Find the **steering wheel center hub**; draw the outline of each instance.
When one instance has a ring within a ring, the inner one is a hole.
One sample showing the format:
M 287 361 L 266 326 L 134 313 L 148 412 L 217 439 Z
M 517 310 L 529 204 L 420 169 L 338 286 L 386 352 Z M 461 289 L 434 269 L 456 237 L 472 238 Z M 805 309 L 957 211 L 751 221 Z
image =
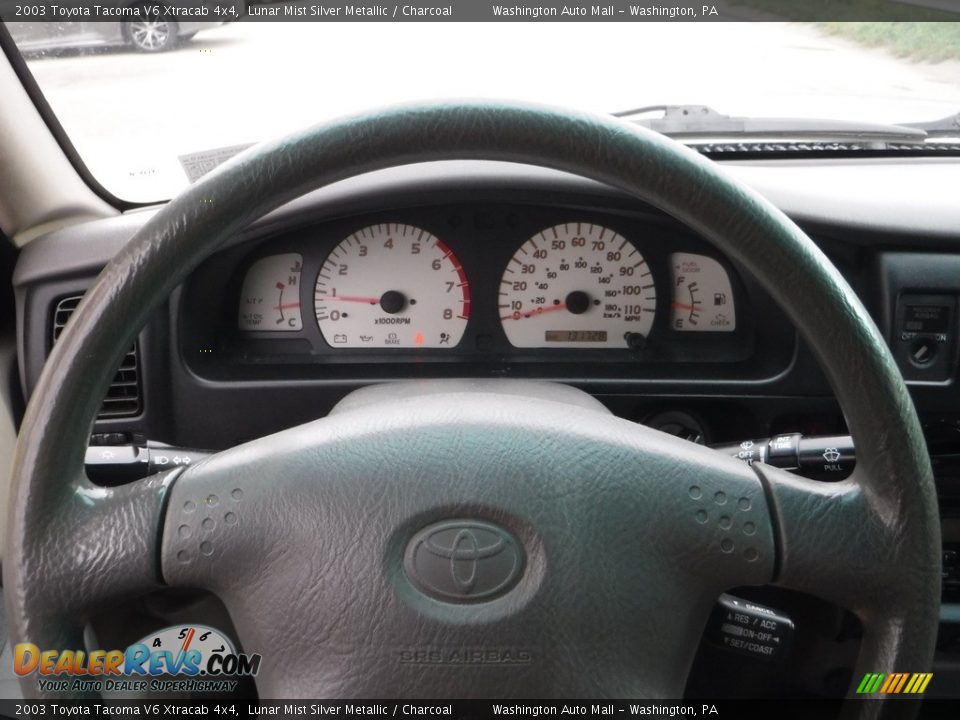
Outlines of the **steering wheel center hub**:
M 404 569 L 411 582 L 426 594 L 443 601 L 457 603 L 467 603 L 491 600 L 508 592 L 519 580 L 524 569 L 526 556 L 522 546 L 512 533 L 497 524 L 468 519 L 442 521 L 429 525 L 415 535 L 408 544 L 404 559 Z

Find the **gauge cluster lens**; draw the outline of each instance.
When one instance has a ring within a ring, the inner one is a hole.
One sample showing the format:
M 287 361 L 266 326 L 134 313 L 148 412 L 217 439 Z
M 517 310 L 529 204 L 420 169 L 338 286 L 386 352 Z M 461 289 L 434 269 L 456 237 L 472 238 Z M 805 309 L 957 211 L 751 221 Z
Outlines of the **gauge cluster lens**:
M 324 339 L 334 348 L 451 348 L 459 343 L 465 330 L 471 309 L 470 290 L 466 275 L 457 257 L 442 241 L 425 230 L 410 225 L 390 223 L 368 226 L 345 238 L 327 257 L 319 272 L 315 289 L 315 314 Z
M 247 331 L 290 332 L 302 330 L 302 319 L 300 305 L 300 281 L 302 266 L 302 255 L 292 253 L 269 256 L 258 260 L 249 268 L 243 281 L 238 313 L 238 328 Z
M 673 295 L 671 306 L 671 325 L 674 330 L 688 332 L 733 332 L 736 328 L 735 306 L 729 275 L 718 261 L 704 255 L 688 253 L 672 253 L 671 258 Z
M 304 331 L 300 302 L 304 257 L 315 282 L 313 307 L 320 333 L 331 349 L 455 348 L 462 342 L 471 313 L 471 287 L 461 261 L 445 242 L 421 227 L 396 222 L 364 226 L 341 241 L 328 253 L 288 252 L 257 258 L 243 275 L 236 319 L 240 331 L 286 333 Z M 475 333 L 490 338 L 485 322 L 499 322 L 509 343 L 515 348 L 642 349 L 653 327 L 658 305 L 653 271 L 637 246 L 610 227 L 581 221 L 550 226 L 525 241 L 514 253 L 503 270 L 498 287 L 494 278 L 500 268 L 479 267 L 482 293 L 495 317 L 485 315 Z M 669 253 L 671 299 L 665 314 L 673 331 L 688 333 L 733 333 L 738 327 L 731 277 L 718 259 L 693 252 Z
M 512 346 L 526 348 L 626 348 L 640 346 L 651 329 L 656 311 L 656 292 L 650 270 L 638 249 L 626 239 L 611 229 L 587 223 L 568 223 L 551 227 L 530 238 L 510 259 L 501 281 L 498 308 L 505 333 Z

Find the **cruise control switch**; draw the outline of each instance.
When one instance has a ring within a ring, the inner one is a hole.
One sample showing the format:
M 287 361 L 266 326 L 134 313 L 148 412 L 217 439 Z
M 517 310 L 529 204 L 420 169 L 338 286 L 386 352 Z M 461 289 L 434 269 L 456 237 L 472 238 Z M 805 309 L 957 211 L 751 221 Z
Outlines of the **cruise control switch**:
M 852 439 L 849 435 L 819 436 L 804 436 L 796 433 L 779 435 L 769 438 L 744 441 L 738 444 L 713 446 L 714 449 L 751 464 L 755 462 L 761 462 L 806 476 L 822 479 L 842 479 L 848 476 L 855 465 L 855 453 Z
M 760 659 L 775 660 L 784 656 L 788 649 L 794 630 L 794 623 L 789 617 L 773 609 L 724 593 L 717 601 L 707 626 L 706 637 L 717 645 Z

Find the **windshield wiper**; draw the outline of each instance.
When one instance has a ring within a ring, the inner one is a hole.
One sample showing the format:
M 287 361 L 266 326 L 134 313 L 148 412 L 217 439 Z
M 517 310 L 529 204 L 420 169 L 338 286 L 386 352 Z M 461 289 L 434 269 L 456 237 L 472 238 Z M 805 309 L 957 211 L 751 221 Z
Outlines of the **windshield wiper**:
M 941 137 L 945 137 L 960 138 L 960 111 L 958 113 L 938 120 L 920 123 L 901 123 L 902 127 L 916 128 L 925 131 L 928 138 Z
M 733 136 L 756 139 L 799 140 L 815 140 L 819 142 L 850 142 L 878 144 L 889 143 L 922 143 L 935 134 L 939 137 L 960 136 L 960 125 L 954 124 L 951 131 L 947 132 L 949 122 L 958 122 L 958 116 L 929 124 L 889 124 L 822 119 L 794 118 L 755 118 L 724 115 L 707 106 L 697 105 L 662 105 L 637 108 L 612 114 L 677 139 L 718 138 Z M 663 113 L 660 117 L 647 118 L 642 117 L 656 112 Z

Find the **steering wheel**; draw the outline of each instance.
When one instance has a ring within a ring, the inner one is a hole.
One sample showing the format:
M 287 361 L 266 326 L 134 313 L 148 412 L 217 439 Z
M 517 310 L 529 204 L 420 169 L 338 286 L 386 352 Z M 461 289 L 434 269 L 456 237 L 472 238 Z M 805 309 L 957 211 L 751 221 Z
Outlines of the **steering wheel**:
M 3 576 L 12 640 L 50 649 L 83 649 L 83 624 L 102 604 L 168 586 L 205 588 L 223 599 L 245 649 L 264 656 L 257 682 L 261 697 L 680 697 L 709 612 L 719 594 L 733 586 L 774 584 L 819 596 L 849 609 L 861 619 L 864 632 L 856 673 L 924 670 L 932 661 L 939 607 L 940 534 L 934 481 L 915 409 L 886 345 L 856 295 L 821 251 L 780 211 L 698 154 L 662 136 L 616 119 L 525 104 L 462 103 L 399 107 L 326 124 L 253 148 L 212 172 L 157 212 L 102 272 L 53 350 L 26 411 L 16 451 Z M 330 416 L 219 453 L 196 465 L 114 488 L 95 487 L 83 474 L 84 454 L 95 413 L 115 367 L 150 315 L 199 263 L 250 222 L 307 191 L 366 172 L 398 165 L 452 159 L 501 160 L 554 168 L 603 182 L 663 209 L 742 264 L 784 309 L 816 354 L 845 413 L 857 449 L 858 465 L 849 480 L 828 485 L 734 459 L 611 415 L 580 391 L 555 385 L 504 381 L 433 383 L 372 388 L 350 397 Z M 37 696 L 35 677 L 26 677 L 23 690 Z

